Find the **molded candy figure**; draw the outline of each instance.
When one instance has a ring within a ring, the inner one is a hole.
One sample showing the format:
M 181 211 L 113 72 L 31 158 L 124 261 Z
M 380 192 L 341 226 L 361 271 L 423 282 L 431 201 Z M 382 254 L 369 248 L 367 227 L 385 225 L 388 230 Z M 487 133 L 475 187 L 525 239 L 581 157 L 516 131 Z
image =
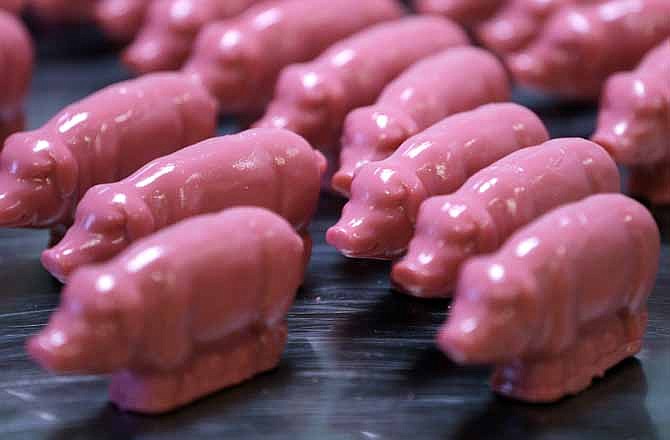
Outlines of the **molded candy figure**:
M 56 277 L 63 280 L 77 267 L 111 258 L 133 242 L 186 218 L 202 214 L 217 212 L 233 206 L 259 206 L 274 211 L 288 220 L 298 231 L 304 232 L 317 208 L 321 177 L 326 167 L 325 159 L 304 140 L 292 132 L 276 129 L 255 129 L 238 134 L 211 139 L 152 161 L 131 176 L 118 182 L 94 187 L 87 192 L 77 208 L 75 223 L 57 246 L 44 252 L 42 258 L 43 265 Z
M 123 55 L 123 61 L 133 71 L 139 73 L 179 69 L 191 53 L 193 44 L 200 30 L 208 23 L 234 16 L 260 0 L 153 0 L 147 11 L 144 24 L 136 39 L 125 51 Z
M 94 15 L 95 5 L 97 0 L 28 0 L 31 11 L 41 19 L 50 23 L 72 23 L 85 22 L 91 20 Z
M 201 84 L 182 75 L 171 73 L 151 75 L 110 86 L 66 108 L 39 129 L 15 134 L 7 140 L 0 156 L 0 225 L 6 227 L 52 228 L 58 229 L 71 224 L 76 205 L 87 190 L 97 184 L 116 181 L 129 175 L 151 160 L 215 135 L 217 110 L 215 103 Z
M 510 94 L 509 80 L 504 67 L 494 56 L 483 50 L 471 46 L 451 49 L 418 62 L 385 88 L 375 105 L 354 110 L 347 117 L 344 124 L 340 162 L 340 170 L 333 176 L 333 188 L 348 197 L 354 173 L 361 167 L 370 162 L 382 160 L 392 154 L 405 140 L 450 115 L 470 110 L 490 102 L 508 101 Z
M 24 129 L 24 118 L 23 103 L 28 92 L 33 72 L 34 54 L 32 40 L 26 29 L 18 19 L 9 13 L 0 11 L 0 74 L 3 78 L 0 82 L 0 144 L 11 134 Z
M 529 48 L 508 57 L 508 66 L 517 80 L 524 84 L 553 93 L 580 98 L 592 98 L 598 96 L 608 76 L 618 71 L 631 69 L 638 63 L 645 53 L 670 35 L 670 2 L 666 0 L 611 0 L 600 4 L 563 8 L 548 21 L 540 35 Z
M 507 0 L 415 0 L 415 7 L 421 13 L 427 13 L 443 15 L 460 23 L 467 26 L 472 26 L 484 20 L 494 14 Z
M 10 12 L 14 14 L 20 14 L 23 9 L 25 5 L 25 0 L 0 0 L 0 9 Z
M 477 27 L 477 36 L 487 48 L 503 54 L 521 50 L 530 44 L 541 32 L 544 25 L 551 17 L 563 7 L 584 4 L 602 3 L 607 0 L 510 0 L 491 18 Z
M 454 361 L 466 364 L 495 364 L 492 385 L 496 392 L 517 399 L 534 402 L 551 402 L 586 389 L 593 379 L 626 358 L 639 353 L 647 321 L 647 299 L 654 286 L 660 253 L 660 240 L 658 228 L 650 213 L 639 203 L 620 194 L 594 196 L 552 211 L 518 232 L 495 254 L 470 260 L 461 272 L 450 319 L 438 335 L 438 344 Z
M 345 206 L 340 221 L 327 231 L 327 241 L 347 257 L 389 259 L 404 252 L 414 232 L 414 227 L 421 203 L 429 197 L 451 193 L 459 189 L 471 175 L 516 150 L 548 141 L 548 134 L 540 119 L 531 111 L 514 103 L 487 104 L 473 111 L 456 114 L 447 118 L 408 140 L 388 158 L 382 161 L 369 163 L 360 169 L 353 180 L 351 200 Z
M 666 40 L 661 45 L 649 52 L 635 71 L 615 74 L 608 80 L 603 95 L 597 130 L 592 139 L 605 147 L 617 162 L 633 167 L 630 180 L 631 192 L 648 198 L 655 203 L 670 203 L 670 40 Z
M 377 23 L 402 17 L 403 10 L 395 0 L 274 0 L 260 3 L 233 19 L 210 24 L 198 36 L 193 54 L 184 71 L 195 74 L 207 87 L 220 103 L 222 112 L 247 115 L 260 114 L 271 99 L 281 70 L 289 64 L 311 60 L 331 45 L 354 33 Z
M 99 0 L 96 6 L 95 14 L 97 22 L 99 23 L 106 35 L 115 40 L 124 42 L 132 39 L 139 31 L 144 21 L 145 15 L 152 1 L 153 0 Z
M 262 127 L 275 127 L 289 129 L 303 136 L 314 146 L 321 149 L 331 149 L 338 144 L 344 119 L 351 110 L 374 102 L 387 84 L 415 62 L 453 46 L 466 45 L 468 41 L 464 31 L 456 24 L 446 19 L 428 16 L 414 16 L 374 26 L 334 45 L 312 62 L 288 66 L 280 75 L 274 99 L 270 104 L 264 118 L 255 125 Z
M 513 153 L 474 174 L 458 191 L 450 195 L 430 198 L 421 205 L 415 234 L 410 244 L 408 253 L 393 269 L 393 279 L 413 295 L 423 297 L 446 297 L 450 294 L 462 263 L 472 255 L 489 253 L 496 250 L 517 230 L 549 211 L 564 204 L 574 202 L 596 193 L 620 192 L 620 177 L 616 164 L 602 147 L 582 138 L 553 139 L 539 146 L 526 148 Z
M 137 243 L 108 263 L 84 268 L 76 272 L 63 294 L 60 308 L 52 317 L 46 329 L 28 342 L 28 351 L 42 366 L 58 373 L 111 374 L 110 399 L 123 409 L 147 413 L 166 412 L 221 389 L 241 382 L 277 366 L 286 343 L 287 329 L 285 318 L 303 277 L 304 258 L 302 241 L 285 220 L 275 214 L 260 208 L 235 208 L 216 214 L 197 217 L 167 228 Z

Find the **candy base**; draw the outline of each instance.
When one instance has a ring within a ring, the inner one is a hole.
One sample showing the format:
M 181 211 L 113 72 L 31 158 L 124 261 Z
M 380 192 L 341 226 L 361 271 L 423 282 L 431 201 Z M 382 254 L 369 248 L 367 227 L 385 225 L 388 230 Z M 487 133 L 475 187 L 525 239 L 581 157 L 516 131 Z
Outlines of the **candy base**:
M 608 317 L 595 322 L 582 329 L 577 345 L 568 349 L 559 355 L 549 358 L 522 360 L 506 365 L 497 366 L 490 381 L 494 391 L 507 397 L 530 402 L 543 403 L 554 402 L 568 395 L 574 395 L 588 388 L 594 378 L 603 376 L 606 371 L 623 360 L 638 353 L 642 345 L 642 339 L 647 323 L 648 315 L 646 309 L 633 315 L 623 311 L 614 318 Z
M 167 372 L 155 372 L 123 371 L 112 376 L 109 391 L 111 400 L 123 410 L 152 414 L 167 412 L 222 389 L 242 382 L 262 372 L 275 368 L 278 364 L 285 347 L 287 339 L 287 323 L 282 323 L 273 328 L 264 328 L 238 336 L 234 342 L 203 351 L 190 361 L 182 370 Z

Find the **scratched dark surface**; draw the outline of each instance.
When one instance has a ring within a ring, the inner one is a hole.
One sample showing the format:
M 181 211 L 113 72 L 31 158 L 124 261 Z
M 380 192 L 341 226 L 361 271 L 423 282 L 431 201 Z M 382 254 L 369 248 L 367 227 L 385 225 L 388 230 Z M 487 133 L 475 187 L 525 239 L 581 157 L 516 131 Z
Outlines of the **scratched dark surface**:
M 419 301 L 394 293 L 388 284 L 388 264 L 345 260 L 323 242 L 324 230 L 335 222 L 342 202 L 326 195 L 312 230 L 316 242 L 309 274 L 289 318 L 291 332 L 287 350 L 279 368 L 258 379 L 214 395 L 177 412 L 159 417 L 144 417 L 121 413 L 106 401 L 106 381 L 99 377 L 55 377 L 42 371 L 28 359 L 23 349 L 26 338 L 41 329 L 58 303 L 60 286 L 41 268 L 38 258 L 48 239 L 42 232 L 0 230 L 0 440 L 33 439 L 66 440 L 89 439 L 220 439 L 229 438 L 318 439 L 490 439 L 670 439 L 670 210 L 654 210 L 664 233 L 664 247 L 658 283 L 650 301 L 650 323 L 644 349 L 637 359 L 623 362 L 585 393 L 554 405 L 536 406 L 516 403 L 497 398 L 488 391 L 486 368 L 465 368 L 454 365 L 436 350 L 432 341 L 437 328 L 446 316 L 448 301 Z M 100 41 L 86 33 L 84 38 L 51 34 L 43 37 L 40 61 L 29 104 L 30 126 L 38 126 L 65 105 L 126 76 L 112 54 L 99 52 Z M 594 108 L 577 104 L 560 104 L 541 98 L 525 95 L 516 97 L 539 112 L 556 136 L 587 136 L 593 128 Z

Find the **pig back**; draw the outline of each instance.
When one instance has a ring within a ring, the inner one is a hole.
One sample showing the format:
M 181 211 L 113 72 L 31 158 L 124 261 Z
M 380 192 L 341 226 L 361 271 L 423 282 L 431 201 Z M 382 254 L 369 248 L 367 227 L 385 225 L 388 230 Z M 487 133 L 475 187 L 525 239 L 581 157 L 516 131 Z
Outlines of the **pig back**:
M 491 216 L 496 227 L 497 236 L 507 237 L 517 229 L 545 213 L 563 204 L 576 201 L 593 194 L 616 192 L 620 191 L 620 176 L 615 163 L 603 148 L 584 139 L 572 138 L 550 140 L 538 146 L 525 148 L 511 154 L 476 173 L 454 196 L 484 207 Z
M 487 103 L 503 101 L 509 98 L 509 81 L 504 67 L 494 56 L 482 49 L 471 47 L 456 47 L 432 56 L 416 63 L 386 87 L 376 103 L 383 107 L 390 107 L 405 110 L 420 127 L 428 127 L 447 115 L 468 110 Z
M 319 194 L 321 167 L 320 155 L 302 138 L 288 131 L 275 129 L 254 129 L 239 134 L 210 139 L 154 161 L 128 178 L 126 183 L 132 186 L 142 197 L 149 206 L 157 225 L 166 225 L 199 214 L 217 211 L 234 206 L 260 206 L 277 213 L 286 219 L 297 229 L 305 227 L 315 212 Z
M 334 45 L 320 56 L 311 66 L 317 74 L 322 70 L 327 77 L 329 71 L 335 71 L 343 89 L 347 91 L 347 110 L 357 107 L 373 103 L 386 85 L 414 62 L 449 47 L 468 44 L 468 39 L 463 30 L 451 21 L 437 17 L 410 17 L 388 23 L 383 23 L 353 36 Z
M 390 157 L 381 163 L 394 167 L 414 169 L 430 195 L 444 194 L 455 191 L 473 174 L 488 165 L 521 148 L 538 144 L 548 140 L 548 134 L 543 124 L 533 112 L 516 104 L 505 103 L 486 105 L 472 111 L 460 113 L 446 118 L 403 143 Z
M 576 328 L 596 319 L 624 310 L 637 311 L 643 306 L 654 285 L 660 251 L 660 240 L 658 228 L 652 216 L 641 204 L 621 194 L 599 194 L 552 211 L 518 232 L 503 246 L 496 259 L 508 268 L 524 266 L 537 282 L 535 293 L 547 313 L 559 313 L 577 321 L 565 326 Z
M 82 194 L 93 185 L 118 180 L 127 176 L 151 160 L 177 150 L 214 134 L 216 125 L 216 107 L 214 102 L 199 84 L 177 74 L 155 74 L 111 86 L 65 109 L 42 128 L 58 139 L 73 153 L 78 164 L 80 177 L 80 189 Z

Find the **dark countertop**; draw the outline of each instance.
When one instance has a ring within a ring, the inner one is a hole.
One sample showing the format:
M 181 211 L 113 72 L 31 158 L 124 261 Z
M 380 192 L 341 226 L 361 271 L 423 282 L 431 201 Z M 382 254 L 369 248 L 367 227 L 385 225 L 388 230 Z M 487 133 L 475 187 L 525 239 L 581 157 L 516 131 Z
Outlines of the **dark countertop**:
M 314 255 L 306 282 L 289 317 L 290 333 L 288 348 L 279 368 L 254 380 L 214 395 L 177 412 L 159 417 L 145 417 L 121 413 L 107 402 L 104 377 L 58 377 L 47 374 L 29 360 L 23 349 L 25 339 L 43 326 L 58 303 L 59 284 L 40 267 L 39 255 L 48 240 L 45 232 L 0 230 L 0 439 L 180 439 L 265 438 L 288 439 L 405 439 L 414 438 L 469 439 L 670 439 L 670 209 L 654 211 L 665 235 L 659 280 L 650 302 L 650 323 L 642 354 L 617 366 L 585 393 L 553 405 L 526 405 L 498 398 L 489 392 L 486 368 L 465 368 L 454 365 L 436 349 L 432 341 L 437 328 L 445 319 L 449 301 L 421 301 L 396 294 L 390 289 L 387 263 L 345 260 L 323 242 L 324 230 L 335 222 L 342 202 L 332 196 L 324 196 L 318 217 L 311 227 L 315 241 Z M 95 41 L 83 41 L 75 54 L 64 56 L 58 46 L 43 49 L 29 105 L 30 124 L 37 127 L 65 105 L 126 76 L 111 54 L 97 54 Z M 517 98 L 540 113 L 555 136 L 587 136 L 593 128 L 594 107 L 555 103 L 547 99 L 524 95 Z

